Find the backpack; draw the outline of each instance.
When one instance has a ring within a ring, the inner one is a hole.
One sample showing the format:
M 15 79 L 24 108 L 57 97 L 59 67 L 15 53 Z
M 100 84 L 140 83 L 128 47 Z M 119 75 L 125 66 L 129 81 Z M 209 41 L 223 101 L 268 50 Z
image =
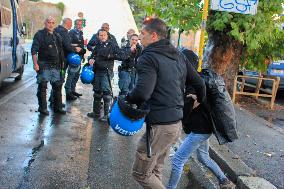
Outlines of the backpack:
M 214 133 L 220 145 L 228 142 L 232 142 L 238 138 L 236 126 L 236 116 L 234 107 L 230 96 L 226 88 L 225 83 L 222 77 L 210 69 L 203 69 L 200 76 L 204 79 L 206 87 L 207 98 L 206 109 L 209 118 L 212 124 L 213 133 Z

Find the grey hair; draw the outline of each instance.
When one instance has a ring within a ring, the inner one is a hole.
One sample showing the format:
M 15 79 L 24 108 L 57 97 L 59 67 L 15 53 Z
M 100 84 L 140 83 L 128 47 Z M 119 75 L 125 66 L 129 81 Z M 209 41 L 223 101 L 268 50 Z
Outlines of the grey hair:
M 72 21 L 72 19 L 68 18 L 64 18 L 62 21 L 62 25 L 64 25 L 69 21 L 73 22 Z

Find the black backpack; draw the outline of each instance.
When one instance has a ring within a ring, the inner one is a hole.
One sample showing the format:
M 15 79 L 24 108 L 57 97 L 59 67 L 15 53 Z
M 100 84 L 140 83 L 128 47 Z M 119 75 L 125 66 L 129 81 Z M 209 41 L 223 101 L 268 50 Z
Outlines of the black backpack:
M 212 70 L 210 69 L 202 69 L 201 76 L 204 80 L 206 85 L 207 101 L 205 108 L 209 119 L 212 124 L 212 128 L 215 135 L 220 145 L 228 142 L 232 142 L 238 138 L 236 126 L 236 116 L 234 107 L 230 96 L 226 88 L 225 83 L 223 78 Z

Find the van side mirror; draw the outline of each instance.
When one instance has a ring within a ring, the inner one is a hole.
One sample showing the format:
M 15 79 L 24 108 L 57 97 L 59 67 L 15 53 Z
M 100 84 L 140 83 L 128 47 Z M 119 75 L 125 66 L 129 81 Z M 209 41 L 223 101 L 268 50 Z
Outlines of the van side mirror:
M 26 23 L 23 23 L 21 30 L 21 34 L 23 35 L 27 35 L 26 30 Z

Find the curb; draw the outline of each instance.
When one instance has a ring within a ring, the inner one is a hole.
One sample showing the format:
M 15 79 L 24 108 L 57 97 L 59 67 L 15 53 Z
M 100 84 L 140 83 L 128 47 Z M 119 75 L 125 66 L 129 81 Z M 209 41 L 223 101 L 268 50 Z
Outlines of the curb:
M 236 155 L 226 146 L 224 145 L 219 145 L 219 144 L 215 137 L 211 137 L 210 140 L 210 145 L 209 150 L 210 156 L 220 167 L 226 174 L 229 179 L 235 183 L 237 183 L 238 177 L 239 176 L 255 176 L 255 172 L 250 168 Z
M 257 177 L 255 172 L 249 167 L 236 155 L 227 147 L 224 145 L 220 146 L 217 141 L 215 137 L 211 137 L 210 140 L 210 145 L 209 149 L 210 157 L 219 165 L 221 169 L 225 172 L 229 179 L 236 183 L 236 188 L 241 189 L 277 189 L 275 186 L 268 181 L 263 178 L 259 177 Z

